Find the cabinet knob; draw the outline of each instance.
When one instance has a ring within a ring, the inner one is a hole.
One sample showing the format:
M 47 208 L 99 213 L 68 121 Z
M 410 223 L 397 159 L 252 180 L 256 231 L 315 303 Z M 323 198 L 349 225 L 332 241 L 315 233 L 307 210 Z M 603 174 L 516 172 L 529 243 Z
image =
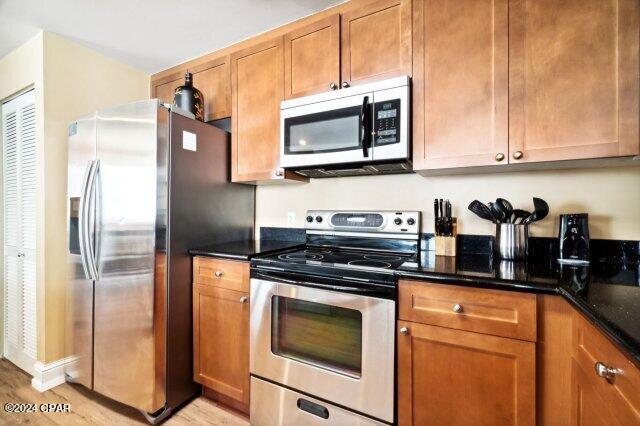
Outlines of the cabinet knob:
M 522 151 L 516 151 L 515 153 L 514 151 L 513 158 L 517 160 L 522 159 L 523 155 Z
M 338 85 L 334 82 L 331 82 L 329 86 L 331 90 L 336 90 L 338 89 Z
M 223 273 L 222 271 L 218 270 L 217 271 L 216 270 L 214 274 L 215 276 L 216 277 L 222 277 Z
M 452 308 L 455 313 L 462 313 L 463 311 L 463 307 L 459 304 L 454 304 Z
M 17 256 L 18 258 L 25 257 L 25 253 L 21 252 L 17 254 Z
M 347 81 L 343 81 L 341 85 L 342 88 L 346 88 L 350 87 L 350 85 Z
M 246 303 L 248 299 L 248 297 L 244 296 L 239 299 L 240 303 Z
M 614 377 L 619 374 L 620 374 L 620 370 L 606 366 L 604 363 L 600 362 L 596 362 L 595 365 L 596 374 L 600 377 L 608 379 L 610 379 Z
M 399 331 L 400 331 L 400 333 L 404 335 L 408 335 L 409 333 L 409 329 L 406 327 L 401 327 Z
M 497 155 L 496 153 L 495 160 L 498 162 L 500 162 L 504 160 L 505 156 L 503 153 L 498 153 Z

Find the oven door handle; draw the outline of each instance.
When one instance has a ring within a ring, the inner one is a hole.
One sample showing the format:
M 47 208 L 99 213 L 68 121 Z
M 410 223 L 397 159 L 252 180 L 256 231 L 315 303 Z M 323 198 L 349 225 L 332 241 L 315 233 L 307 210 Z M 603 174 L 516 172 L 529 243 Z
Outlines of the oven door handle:
M 342 286 L 337 286 L 306 281 L 298 281 L 270 275 L 255 271 L 254 273 L 255 277 L 271 281 L 281 281 L 284 283 L 294 285 L 298 285 L 341 292 L 355 292 L 363 294 L 379 293 L 379 290 L 358 287 Z
M 364 96 L 360 114 L 361 130 L 362 130 L 361 143 L 364 157 L 369 157 L 369 153 L 368 151 L 371 146 L 371 139 L 372 137 L 371 132 L 369 108 L 369 96 Z

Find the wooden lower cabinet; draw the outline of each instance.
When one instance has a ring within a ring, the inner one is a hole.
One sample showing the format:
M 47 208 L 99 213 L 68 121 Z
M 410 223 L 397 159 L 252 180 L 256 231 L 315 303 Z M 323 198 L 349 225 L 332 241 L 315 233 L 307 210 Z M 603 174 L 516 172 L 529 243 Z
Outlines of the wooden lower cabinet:
M 205 386 L 205 395 L 213 398 L 224 404 L 248 413 L 250 398 L 249 355 L 249 263 L 200 257 L 195 257 L 194 261 L 193 306 L 194 348 L 194 381 Z
M 398 321 L 398 419 L 400 425 L 531 425 L 535 424 L 535 343 L 500 337 L 403 321 Z
M 195 285 L 194 290 L 194 380 L 199 383 L 219 393 L 227 396 L 245 404 L 249 404 L 249 312 L 248 293 L 201 285 Z
M 593 372 L 585 372 L 575 360 L 571 361 L 571 425 L 596 426 L 603 426 L 624 425 L 609 408 L 605 398 L 597 390 L 599 384 Z

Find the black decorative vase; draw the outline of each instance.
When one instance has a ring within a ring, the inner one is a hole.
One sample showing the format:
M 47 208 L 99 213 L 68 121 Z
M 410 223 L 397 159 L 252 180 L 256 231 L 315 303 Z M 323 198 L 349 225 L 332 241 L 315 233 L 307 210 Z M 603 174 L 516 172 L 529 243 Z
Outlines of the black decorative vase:
M 192 74 L 188 72 L 185 75 L 185 81 L 184 85 L 177 87 L 174 92 L 174 104 L 178 107 L 194 114 L 197 120 L 204 121 L 204 99 L 202 93 L 197 88 L 193 87 Z

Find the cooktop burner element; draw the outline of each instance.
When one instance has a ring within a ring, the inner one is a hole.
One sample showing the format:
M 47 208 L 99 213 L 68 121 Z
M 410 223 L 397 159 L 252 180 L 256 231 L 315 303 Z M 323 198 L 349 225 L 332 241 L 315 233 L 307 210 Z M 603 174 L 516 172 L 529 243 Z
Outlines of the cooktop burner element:
M 347 264 L 351 266 L 363 267 L 382 268 L 387 269 L 391 267 L 391 263 L 375 260 L 371 260 L 367 259 L 365 254 L 365 259 L 349 261 Z
M 278 258 L 282 260 L 305 261 L 307 260 L 316 261 L 322 260 L 324 256 L 318 253 L 314 253 L 307 250 L 303 252 L 299 252 L 287 253 L 279 255 Z

